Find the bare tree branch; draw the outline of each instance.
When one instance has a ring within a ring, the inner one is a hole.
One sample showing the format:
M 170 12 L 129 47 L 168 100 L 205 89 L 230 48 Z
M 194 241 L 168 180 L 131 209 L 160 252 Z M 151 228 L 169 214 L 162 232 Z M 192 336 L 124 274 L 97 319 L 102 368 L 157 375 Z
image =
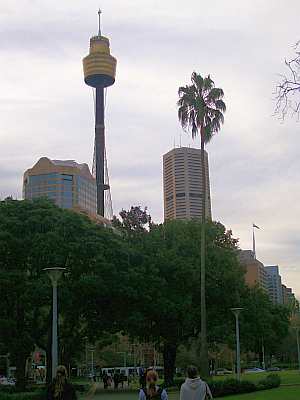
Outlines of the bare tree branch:
M 300 40 L 295 44 L 294 48 L 296 55 L 293 59 L 289 60 L 290 61 L 285 60 L 285 64 L 287 67 L 288 71 L 286 75 L 280 75 L 281 81 L 277 84 L 275 93 L 276 97 L 275 114 L 279 116 L 280 119 L 284 120 L 287 115 L 290 114 L 292 118 L 296 115 L 299 121 L 300 119 Z

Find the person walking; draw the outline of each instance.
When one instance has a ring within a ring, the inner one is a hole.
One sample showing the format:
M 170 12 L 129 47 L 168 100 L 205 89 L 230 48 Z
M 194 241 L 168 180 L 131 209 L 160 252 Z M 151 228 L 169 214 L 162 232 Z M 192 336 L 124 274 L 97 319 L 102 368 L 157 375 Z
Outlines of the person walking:
M 52 382 L 49 386 L 47 392 L 47 400 L 77 400 L 77 398 L 75 390 L 73 386 L 68 382 L 67 377 L 67 372 L 66 367 L 62 365 L 57 367 L 56 373 L 56 377 L 54 378 Z
M 181 386 L 180 393 L 180 400 L 199 400 L 212 399 L 213 397 L 210 389 L 207 383 L 200 378 L 198 372 L 197 367 L 193 366 L 189 366 L 187 369 L 187 377 L 185 381 Z
M 146 371 L 143 367 L 142 365 L 139 369 L 139 383 L 141 388 L 147 387 L 146 386 Z
M 117 390 L 118 390 L 118 388 L 120 381 L 120 376 L 118 372 L 116 371 L 114 371 L 113 379 L 114 385 L 114 389 Z
M 104 389 L 107 389 L 108 387 L 108 376 L 105 370 L 102 375 L 103 385 L 104 383 Z
M 166 390 L 161 388 L 157 385 L 158 377 L 158 375 L 156 371 L 152 370 L 148 370 L 147 374 L 146 375 L 146 387 L 141 388 L 139 392 L 139 400 L 168 400 L 168 396 Z

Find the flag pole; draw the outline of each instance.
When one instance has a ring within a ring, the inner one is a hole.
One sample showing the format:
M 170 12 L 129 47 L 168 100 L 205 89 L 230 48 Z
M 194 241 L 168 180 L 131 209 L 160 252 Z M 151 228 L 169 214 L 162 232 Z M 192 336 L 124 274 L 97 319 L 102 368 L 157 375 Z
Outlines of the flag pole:
M 253 251 L 254 259 L 256 259 L 256 248 L 255 239 L 254 224 L 252 224 L 253 236 Z
M 260 229 L 260 227 L 256 225 L 253 223 L 252 222 L 252 227 L 253 233 L 252 231 L 253 241 L 253 251 L 254 259 L 256 259 L 256 248 L 255 237 L 255 233 L 254 228 L 259 229 Z

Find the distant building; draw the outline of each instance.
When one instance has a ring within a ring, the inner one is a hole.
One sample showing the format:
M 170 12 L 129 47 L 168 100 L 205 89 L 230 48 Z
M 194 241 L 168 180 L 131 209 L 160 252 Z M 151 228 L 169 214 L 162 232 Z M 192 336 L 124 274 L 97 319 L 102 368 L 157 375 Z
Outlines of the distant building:
M 201 168 L 201 150 L 195 148 L 182 147 L 174 149 L 163 155 L 163 179 L 164 201 L 164 216 L 165 220 L 172 219 L 189 219 L 196 218 L 201 219 L 202 211 L 202 202 L 203 190 Z M 207 152 L 205 153 L 206 191 L 206 218 L 211 219 L 211 204 L 209 178 L 208 157 Z
M 289 307 L 292 312 L 294 313 L 299 312 L 299 303 L 296 298 L 291 288 L 286 287 L 286 285 L 282 284 L 282 292 L 283 304 Z
M 245 269 L 245 280 L 246 284 L 250 287 L 254 287 L 256 286 L 260 288 L 265 292 L 268 293 L 268 277 L 264 267 L 263 263 L 256 259 L 252 250 L 241 250 L 238 255 L 240 263 Z
M 64 208 L 73 210 L 87 215 L 92 219 L 98 222 L 110 225 L 110 222 L 96 213 L 97 206 L 96 199 L 96 183 L 95 179 L 92 175 L 87 164 L 80 164 L 72 160 L 51 160 L 46 157 L 41 157 L 33 167 L 25 171 L 23 179 L 23 198 L 28 199 L 32 199 L 42 197 L 46 197 L 52 200 L 58 206 Z
M 278 265 L 274 265 L 276 266 L 265 266 L 265 269 L 267 273 L 268 279 L 268 290 L 271 301 L 275 304 L 283 304 L 283 295 L 281 277 L 279 273 L 279 269 Z

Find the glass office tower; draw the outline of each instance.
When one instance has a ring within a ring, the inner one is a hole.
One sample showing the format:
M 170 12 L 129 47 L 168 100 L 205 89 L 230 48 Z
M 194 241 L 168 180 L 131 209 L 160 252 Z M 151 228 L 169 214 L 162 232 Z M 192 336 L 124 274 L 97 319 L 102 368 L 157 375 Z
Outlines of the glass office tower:
M 23 198 L 30 199 L 41 197 L 46 197 L 54 201 L 56 205 L 63 208 L 79 210 L 85 211 L 92 215 L 96 215 L 96 183 L 95 179 L 91 174 L 87 164 L 79 164 L 72 160 L 53 160 L 43 157 L 32 168 L 27 170 L 24 174 L 23 183 Z

